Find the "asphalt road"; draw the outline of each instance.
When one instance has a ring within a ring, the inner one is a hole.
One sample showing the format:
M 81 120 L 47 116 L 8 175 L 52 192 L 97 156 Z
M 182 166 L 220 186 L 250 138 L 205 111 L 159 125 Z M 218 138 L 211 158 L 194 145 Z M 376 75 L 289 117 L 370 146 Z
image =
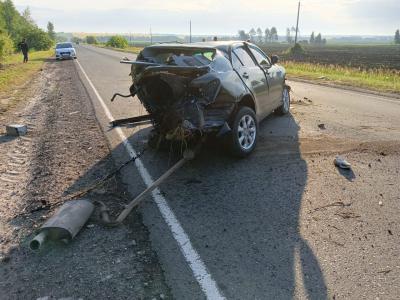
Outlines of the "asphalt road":
M 231 299 L 323 299 L 327 298 L 344 299 L 395 299 L 400 293 L 400 249 L 399 184 L 400 101 L 395 99 L 296 82 L 292 82 L 292 113 L 284 117 L 271 116 L 262 122 L 259 143 L 254 155 L 239 161 L 226 155 L 216 143 L 209 143 L 195 160 L 186 165 L 161 186 L 160 191 L 147 199 L 140 207 L 144 221 L 150 232 L 152 243 L 158 255 L 174 297 L 180 299 L 226 298 Z M 95 107 L 96 113 L 117 163 L 127 160 L 126 144 L 121 143 L 121 137 L 126 136 L 131 146 L 138 152 L 146 146 L 149 124 L 117 130 L 108 128 L 107 109 L 114 119 L 140 115 L 146 112 L 137 99 L 117 99 L 112 104 L 109 100 L 114 92 L 127 93 L 131 83 L 129 66 L 119 64 L 120 57 L 133 55 L 86 46 L 79 46 L 77 67 Z M 147 150 L 141 158 L 141 164 L 124 169 L 124 180 L 133 196 L 145 189 L 145 182 L 158 177 L 179 158 L 168 153 Z M 333 165 L 333 158 L 342 153 L 353 165 L 353 171 L 347 173 L 339 172 Z M 100 97 L 104 101 L 106 108 L 99 102 Z M 318 128 L 318 124 L 324 124 L 325 129 Z

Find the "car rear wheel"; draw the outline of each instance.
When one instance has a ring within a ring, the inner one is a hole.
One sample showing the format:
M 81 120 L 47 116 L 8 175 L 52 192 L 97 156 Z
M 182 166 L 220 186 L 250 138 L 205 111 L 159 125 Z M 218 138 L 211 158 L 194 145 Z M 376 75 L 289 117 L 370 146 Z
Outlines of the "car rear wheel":
M 285 86 L 282 91 L 282 105 L 276 109 L 276 113 L 280 115 L 284 115 L 289 113 L 290 107 L 290 91 L 289 87 Z
M 229 148 L 233 155 L 240 157 L 246 157 L 253 151 L 256 146 L 258 135 L 258 125 L 255 113 L 251 108 L 247 107 L 240 107 L 234 119 L 232 126 L 232 131 L 229 137 Z

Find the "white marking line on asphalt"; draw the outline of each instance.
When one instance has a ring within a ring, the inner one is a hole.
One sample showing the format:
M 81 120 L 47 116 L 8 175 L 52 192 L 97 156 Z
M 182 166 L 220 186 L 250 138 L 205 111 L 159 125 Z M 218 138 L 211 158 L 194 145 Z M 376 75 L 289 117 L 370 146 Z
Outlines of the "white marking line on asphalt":
M 161 195 L 159 190 L 157 187 L 152 193 L 153 198 L 157 205 L 174 238 L 178 244 L 185 259 L 192 271 L 207 299 L 226 299 L 219 290 L 216 283 L 213 279 L 199 255 L 192 245 L 189 238 L 167 202 L 164 196 Z M 112 115 L 108 108 L 81 65 L 77 60 L 76 62 L 93 90 L 107 117 L 111 122 L 113 119 Z M 135 164 L 146 186 L 150 186 L 154 181 L 140 159 L 135 159 Z M 119 126 L 115 129 L 128 153 L 132 158 L 136 156 L 136 152 Z

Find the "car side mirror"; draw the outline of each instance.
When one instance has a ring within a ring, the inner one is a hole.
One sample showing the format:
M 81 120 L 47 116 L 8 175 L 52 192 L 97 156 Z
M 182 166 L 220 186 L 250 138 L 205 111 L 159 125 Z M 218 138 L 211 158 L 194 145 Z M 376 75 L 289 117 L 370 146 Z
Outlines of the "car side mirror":
M 276 55 L 274 55 L 271 57 L 271 61 L 272 65 L 273 65 L 277 63 L 278 63 L 279 59 L 280 58 Z

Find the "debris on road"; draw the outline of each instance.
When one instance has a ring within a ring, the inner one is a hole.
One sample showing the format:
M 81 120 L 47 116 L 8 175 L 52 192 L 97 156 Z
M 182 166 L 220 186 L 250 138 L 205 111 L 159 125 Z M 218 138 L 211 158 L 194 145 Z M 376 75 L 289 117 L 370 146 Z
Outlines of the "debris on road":
M 393 270 L 389 269 L 387 270 L 378 271 L 377 273 L 382 274 L 387 274 L 391 272 Z
M 356 214 L 352 212 L 338 212 L 340 213 L 336 213 L 334 214 L 343 218 L 343 219 L 360 218 L 361 216 Z
M 324 123 L 320 123 L 322 124 L 318 124 L 318 126 L 321 130 L 325 130 L 326 128 Z
M 339 202 L 335 202 L 330 204 L 315 208 L 314 211 L 318 211 L 329 207 L 347 207 L 352 205 L 352 203 L 347 203 L 347 204 L 341 201 L 337 201 Z
M 95 201 L 100 207 L 100 216 L 102 221 L 104 225 L 112 227 L 120 225 L 135 207 L 141 203 L 145 197 L 147 195 L 156 188 L 172 174 L 177 170 L 183 166 L 187 161 L 194 159 L 195 156 L 201 145 L 201 143 L 199 143 L 194 150 L 190 149 L 186 149 L 183 154 L 183 158 L 180 160 L 170 168 L 161 176 L 149 186 L 140 194 L 129 203 L 126 207 L 118 216 L 115 221 L 112 221 L 109 214 L 109 210 L 105 204 L 101 201 Z
M 9 136 L 23 136 L 27 134 L 27 127 L 26 125 L 18 124 L 12 124 L 10 125 L 6 125 L 6 134 Z
M 48 220 L 41 228 L 35 238 L 31 242 L 29 247 L 33 250 L 38 250 L 48 238 L 59 240 L 68 241 L 72 240 L 87 221 L 91 215 L 94 209 L 93 203 L 85 199 L 80 200 L 74 200 L 66 202 L 53 217 Z
M 334 161 L 335 166 L 336 166 L 342 169 L 347 169 L 347 170 L 351 169 L 351 164 L 343 158 L 341 156 L 337 156 Z

